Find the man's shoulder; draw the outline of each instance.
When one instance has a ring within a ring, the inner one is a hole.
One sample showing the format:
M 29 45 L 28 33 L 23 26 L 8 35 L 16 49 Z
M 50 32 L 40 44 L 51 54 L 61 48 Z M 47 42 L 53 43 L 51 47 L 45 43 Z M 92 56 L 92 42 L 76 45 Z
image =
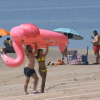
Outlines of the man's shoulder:
M 93 38 L 98 38 L 100 36 L 98 35 L 97 35 Z
M 98 35 L 95 37 L 99 38 L 100 36 Z

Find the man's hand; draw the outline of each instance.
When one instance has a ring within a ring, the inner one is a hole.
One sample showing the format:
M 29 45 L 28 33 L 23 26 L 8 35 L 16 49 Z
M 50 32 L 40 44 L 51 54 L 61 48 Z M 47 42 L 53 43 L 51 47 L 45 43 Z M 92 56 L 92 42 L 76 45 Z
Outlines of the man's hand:
M 20 40 L 22 41 L 22 44 L 24 44 L 24 40 Z
M 35 42 L 35 47 L 37 47 L 37 44 Z
M 35 45 L 37 44 L 33 42 L 32 42 L 31 43 Z
M 92 43 L 93 43 L 93 41 L 89 42 Z
M 91 35 L 91 39 L 94 39 L 93 35 L 92 37 Z
M 37 47 L 37 44 L 36 43 L 32 43 L 36 46 L 34 47 Z

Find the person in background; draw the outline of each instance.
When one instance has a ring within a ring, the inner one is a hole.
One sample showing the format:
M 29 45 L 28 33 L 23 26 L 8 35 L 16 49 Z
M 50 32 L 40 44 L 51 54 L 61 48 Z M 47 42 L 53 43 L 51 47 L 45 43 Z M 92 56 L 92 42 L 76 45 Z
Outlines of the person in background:
M 26 60 L 24 70 L 25 78 L 25 82 L 24 87 L 25 95 L 29 94 L 27 91 L 28 84 L 30 80 L 30 78 L 31 76 L 34 80 L 34 87 L 32 93 L 36 94 L 37 92 L 38 94 L 37 87 L 38 81 L 38 77 L 34 68 L 35 62 L 35 54 L 37 54 L 37 46 L 35 43 L 35 50 L 36 51 L 32 52 L 32 48 L 31 45 L 27 45 L 25 46 L 24 42 L 22 39 L 23 49 L 25 53 L 25 56 Z
M 39 73 L 42 79 L 41 89 L 40 92 L 43 93 L 44 93 L 45 84 L 47 73 L 47 71 L 45 63 L 45 58 L 48 52 L 48 46 L 47 44 L 47 48 L 45 53 L 43 55 L 43 49 L 38 49 L 38 52 L 36 58 L 38 62 L 39 66 Z
M 90 42 L 92 43 L 93 44 L 93 48 L 96 60 L 97 61 L 93 64 L 99 64 L 99 36 L 97 31 L 95 31 L 97 30 L 93 31 L 94 37 L 92 36 L 90 37 L 94 40 Z
M 67 54 L 68 56 L 68 46 L 66 44 L 66 47 L 64 51 L 60 53 L 62 53 L 62 61 L 64 60 L 64 56 L 66 58 L 67 62 L 67 64 L 69 64 Z M 68 42 L 68 44 L 69 44 L 69 43 Z
M 5 44 L 8 43 L 12 48 L 12 42 L 9 37 L 8 39 L 7 37 L 6 41 L 5 39 L 3 45 L 4 43 L 5 47 L 7 46 Z

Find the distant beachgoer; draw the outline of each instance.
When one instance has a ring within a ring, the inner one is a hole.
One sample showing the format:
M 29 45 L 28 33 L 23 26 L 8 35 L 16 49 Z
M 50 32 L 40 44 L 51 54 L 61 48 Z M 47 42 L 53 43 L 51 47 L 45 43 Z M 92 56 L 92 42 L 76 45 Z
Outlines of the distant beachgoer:
M 2 37 L 1 35 L 0 38 Z
M 38 49 L 38 52 L 36 58 L 38 62 L 39 66 L 39 73 L 42 79 L 41 90 L 41 91 L 39 92 L 44 93 L 45 84 L 47 73 L 47 71 L 45 63 L 45 58 L 48 52 L 48 46 L 47 44 L 47 48 L 45 53 L 43 55 L 43 49 Z
M 11 42 L 10 38 L 8 38 L 5 40 L 4 41 L 5 48 L 7 46 L 5 44 L 8 43 L 12 48 L 12 40 Z
M 8 39 L 4 40 L 3 44 L 4 44 L 6 48 L 2 48 L 3 53 L 9 53 L 7 52 L 11 53 L 15 53 L 14 49 L 12 45 L 12 40 L 11 42 L 10 38 L 6 38 Z
M 64 60 L 64 56 L 65 57 L 67 61 L 67 65 L 69 62 L 68 61 L 68 56 L 67 58 L 68 52 L 68 46 L 66 44 L 66 47 L 64 51 L 60 53 L 62 53 L 62 62 Z
M 93 33 L 95 37 L 91 36 L 91 38 L 94 40 L 90 42 L 92 43 L 93 44 L 93 48 L 96 59 L 96 63 L 93 64 L 98 64 L 99 62 L 99 36 L 97 31 L 95 31 L 97 30 L 93 31 Z
M 37 46 L 35 43 L 35 50 L 36 51 L 32 52 L 32 48 L 31 45 L 26 45 L 25 47 L 24 42 L 22 39 L 23 49 L 25 53 L 25 55 L 26 61 L 24 70 L 25 78 L 25 82 L 24 87 L 25 95 L 29 94 L 27 91 L 28 84 L 30 80 L 30 78 L 31 76 L 34 80 L 34 87 L 32 93 L 37 93 L 37 87 L 38 81 L 38 77 L 34 68 L 35 62 L 35 55 L 37 52 Z

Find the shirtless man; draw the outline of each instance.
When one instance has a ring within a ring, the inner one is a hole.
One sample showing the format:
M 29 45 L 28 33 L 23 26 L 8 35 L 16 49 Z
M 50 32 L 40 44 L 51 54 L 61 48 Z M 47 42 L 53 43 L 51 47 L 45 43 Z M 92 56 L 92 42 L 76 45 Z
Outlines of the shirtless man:
M 34 80 L 34 84 L 33 93 L 37 93 L 37 90 L 36 90 L 38 82 L 38 77 L 34 69 L 35 61 L 35 57 L 34 56 L 37 52 L 37 46 L 35 43 L 35 50 L 36 51 L 32 52 L 32 48 L 31 45 L 26 45 L 25 47 L 24 42 L 22 39 L 23 49 L 25 53 L 25 55 L 26 61 L 24 70 L 25 78 L 26 78 L 25 81 L 24 87 L 25 95 L 29 94 L 27 91 L 28 84 L 30 80 L 30 78 L 31 76 Z
M 96 59 L 96 63 L 93 64 L 98 64 L 99 62 L 99 36 L 96 30 L 94 31 L 93 32 L 93 33 L 95 37 L 92 36 L 91 38 L 94 40 L 90 42 L 92 43 L 93 44 L 93 48 Z

